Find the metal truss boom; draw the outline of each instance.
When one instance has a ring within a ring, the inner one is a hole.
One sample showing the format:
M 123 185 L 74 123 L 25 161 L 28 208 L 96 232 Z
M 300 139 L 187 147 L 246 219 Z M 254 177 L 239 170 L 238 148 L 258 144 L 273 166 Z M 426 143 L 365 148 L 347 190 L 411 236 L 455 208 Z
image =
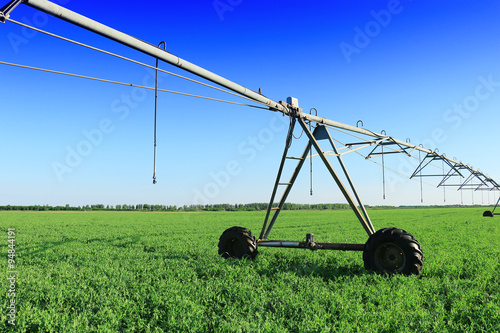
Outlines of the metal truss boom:
M 408 150 L 416 150 L 445 161 L 449 165 L 455 165 L 454 169 L 465 168 L 475 176 L 495 189 L 500 189 L 499 185 L 481 172 L 429 149 L 422 147 L 362 128 L 352 126 L 314 115 L 295 110 L 292 105 L 282 102 L 277 102 L 257 92 L 236 83 L 172 54 L 154 45 L 124 33 L 46 0 L 12 0 L 0 9 L 0 22 L 5 23 L 14 9 L 22 3 L 53 16 L 122 44 L 158 59 L 203 78 L 267 106 L 272 111 L 278 111 L 284 114 L 299 118 L 305 121 L 311 122 L 375 138 L 371 144 L 384 145 L 396 145 L 400 148 L 397 152 L 409 154 Z M 372 152 L 371 157 L 378 156 Z

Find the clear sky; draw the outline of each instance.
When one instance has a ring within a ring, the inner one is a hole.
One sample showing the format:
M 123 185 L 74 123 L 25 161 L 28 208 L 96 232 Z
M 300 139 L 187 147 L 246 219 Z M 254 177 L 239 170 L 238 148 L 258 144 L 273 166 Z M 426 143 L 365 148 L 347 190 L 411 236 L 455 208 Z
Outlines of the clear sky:
M 365 128 L 430 147 L 473 166 L 500 182 L 498 136 L 500 97 L 500 2 L 491 0 L 475 1 L 392 1 L 266 1 L 254 0 L 154 1 L 126 1 L 60 0 L 63 6 L 117 29 L 154 44 L 165 41 L 169 52 L 254 90 L 262 89 L 262 93 L 276 101 L 295 96 L 306 113 L 316 107 L 320 116 L 353 125 L 361 119 Z M 0 204 L 31 205 L 137 204 L 142 203 L 176 205 L 199 203 L 243 203 L 268 201 L 282 154 L 288 119 L 267 111 L 163 93 L 159 95 L 157 185 L 152 185 L 154 92 L 0 65 Z M 137 84 L 151 83 L 151 70 L 29 30 L 8 22 L 0 25 L 0 60 Z M 421 204 L 420 183 L 387 172 L 387 199 L 382 199 L 382 168 L 352 153 L 345 161 L 365 203 L 373 205 Z M 156 60 L 21 4 L 11 15 L 13 19 L 153 65 Z M 288 201 L 306 203 L 345 202 L 318 159 L 313 159 L 314 196 L 309 195 L 309 164 L 304 169 Z M 442 204 L 446 194 L 446 203 L 486 203 L 495 201 L 494 195 L 465 193 L 423 185 L 424 204 Z M 239 100 L 170 76 L 161 76 L 160 88 Z M 410 176 L 414 165 L 401 155 L 386 157 L 385 164 Z M 306 142 L 295 140 L 294 149 L 301 152 Z M 168 64 L 160 64 L 161 68 L 184 74 Z M 437 180 L 425 179 L 435 185 Z

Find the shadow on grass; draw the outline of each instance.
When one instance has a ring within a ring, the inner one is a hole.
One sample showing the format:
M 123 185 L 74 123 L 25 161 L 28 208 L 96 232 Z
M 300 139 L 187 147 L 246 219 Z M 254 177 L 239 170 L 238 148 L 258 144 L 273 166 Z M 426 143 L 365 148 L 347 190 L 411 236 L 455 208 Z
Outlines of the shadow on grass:
M 46 260 L 47 251 L 55 250 L 60 247 L 72 247 L 76 252 L 83 247 L 96 245 L 114 248 L 118 250 L 135 246 L 139 251 L 147 253 L 148 260 L 170 260 L 194 263 L 194 265 L 201 275 L 213 274 L 215 270 L 224 270 L 224 267 L 239 268 L 252 268 L 260 276 L 271 278 L 286 274 L 291 274 L 301 277 L 319 277 L 326 281 L 347 277 L 360 276 L 366 274 L 362 262 L 351 260 L 339 260 L 333 257 L 326 259 L 322 257 L 315 257 L 289 256 L 283 253 L 263 256 L 259 255 L 255 260 L 245 259 L 225 259 L 217 256 L 217 251 L 210 253 L 169 248 L 159 245 L 143 244 L 139 235 L 110 238 L 98 238 L 76 239 L 63 237 L 63 240 L 45 242 L 32 247 L 23 248 L 25 257 L 42 257 Z M 59 260 L 67 257 L 67 252 L 54 256 Z M 207 267 L 212 267 L 212 271 Z
M 226 259 L 220 258 L 224 265 L 233 268 L 244 266 L 250 266 L 255 270 L 257 274 L 263 277 L 272 278 L 280 276 L 284 274 L 290 274 L 301 277 L 317 277 L 321 278 L 325 281 L 332 280 L 336 280 L 343 277 L 348 277 L 359 276 L 367 274 L 362 262 L 345 260 L 340 261 L 335 258 L 328 258 L 326 261 L 325 258 L 304 258 L 299 256 L 289 257 L 283 254 L 262 257 L 258 256 L 255 260 L 247 259 Z
M 362 265 L 356 264 L 355 263 L 346 265 L 331 263 L 331 262 L 327 264 L 308 261 L 307 262 L 301 263 L 288 262 L 276 263 L 264 268 L 256 269 L 259 275 L 272 278 L 274 276 L 283 274 L 284 272 L 303 277 L 317 277 L 321 278 L 325 281 L 338 279 L 340 277 L 347 277 L 360 276 L 366 274 L 366 272 Z

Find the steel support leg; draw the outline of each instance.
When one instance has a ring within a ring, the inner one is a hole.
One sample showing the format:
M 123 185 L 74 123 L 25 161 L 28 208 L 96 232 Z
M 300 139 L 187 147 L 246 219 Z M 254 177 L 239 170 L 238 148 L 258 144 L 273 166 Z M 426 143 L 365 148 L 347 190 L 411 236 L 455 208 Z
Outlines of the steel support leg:
M 493 211 L 492 209 L 492 213 L 493 215 L 495 211 L 500 202 L 500 196 L 495 206 L 494 207 Z
M 284 192 L 281 198 L 279 203 L 277 207 L 272 207 L 274 204 L 274 197 L 272 198 L 266 215 L 266 219 L 262 233 L 260 239 L 267 239 L 268 236 L 278 216 L 281 211 L 284 204 L 301 169 L 306 159 L 310 149 L 312 143 L 309 143 L 303 153 L 293 173 L 289 183 L 286 183 L 287 187 Z M 274 213 L 270 221 L 269 226 L 265 229 L 266 224 L 268 220 L 271 210 L 274 210 Z M 273 194 L 275 194 L 277 187 L 276 185 Z M 279 172 L 281 173 L 282 168 Z
M 364 207 L 360 201 L 356 190 L 342 162 L 341 164 L 343 167 L 345 174 L 358 201 L 359 206 L 362 207 L 363 215 L 361 212 L 344 185 L 337 174 L 321 148 L 318 142 L 314 136 L 310 131 L 307 125 L 303 119 L 299 118 L 298 121 L 302 128 L 309 138 L 310 141 L 318 153 L 323 162 L 332 176 L 346 199 L 351 207 L 351 208 L 367 233 L 369 235 L 375 233 L 374 227 L 369 219 L 366 219 L 364 215 L 368 216 Z M 331 140 L 330 134 L 328 134 L 329 139 Z M 333 143 L 333 140 L 330 142 Z
M 299 123 L 308 137 L 309 141 L 301 157 L 295 158 L 287 156 L 291 142 L 295 119 L 292 120 L 287 137 L 286 144 L 270 201 L 267 210 L 265 219 L 259 240 L 263 240 L 267 238 L 287 198 L 312 146 L 314 146 L 319 155 L 341 191 L 368 235 L 375 233 L 375 230 L 364 206 L 342 160 L 330 135 L 324 126 L 317 126 L 312 133 L 303 119 L 298 118 Z M 318 141 L 322 139 L 328 139 L 331 144 L 354 195 L 357 201 L 357 205 L 354 201 L 349 192 L 340 179 L 321 148 Z M 282 173 L 286 160 L 291 158 L 299 160 L 290 180 L 288 183 L 280 183 Z M 280 185 L 285 185 L 287 186 L 277 207 L 273 207 L 277 190 Z M 271 211 L 274 211 L 271 218 Z
M 369 216 L 363 203 L 362 203 L 357 191 L 345 166 L 341 157 L 331 136 L 325 127 L 325 130 L 328 135 L 328 139 L 332 147 L 335 154 L 337 155 L 338 161 L 345 175 L 354 195 L 363 214 L 365 218 L 366 224 L 370 227 L 371 233 L 367 231 L 369 235 L 376 232 L 375 231 Z M 366 229 L 364 221 L 360 221 L 363 225 Z
M 266 239 L 274 224 L 283 206 L 300 171 L 304 163 L 311 146 L 310 142 L 300 158 L 290 157 L 288 155 L 288 150 L 291 146 L 293 131 L 296 119 L 293 117 L 289 130 L 286 141 L 285 149 L 283 154 L 270 201 L 268 206 L 264 223 L 259 239 Z M 297 159 L 299 161 L 289 182 L 287 183 L 280 183 L 282 172 L 287 159 Z M 280 185 L 285 185 L 287 186 L 279 202 L 278 206 L 274 207 L 274 200 L 276 196 L 277 190 Z M 271 211 L 275 211 L 274 212 L 270 221 Z

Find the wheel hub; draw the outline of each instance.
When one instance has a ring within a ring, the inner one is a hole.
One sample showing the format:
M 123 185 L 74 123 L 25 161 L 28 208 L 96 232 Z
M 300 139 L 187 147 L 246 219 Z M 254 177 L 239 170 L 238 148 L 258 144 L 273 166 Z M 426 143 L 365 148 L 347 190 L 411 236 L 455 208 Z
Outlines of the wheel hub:
M 397 244 L 393 243 L 384 243 L 377 248 L 375 252 L 375 264 L 384 271 L 390 273 L 396 273 L 404 268 L 406 261 L 406 257 L 402 249 Z

